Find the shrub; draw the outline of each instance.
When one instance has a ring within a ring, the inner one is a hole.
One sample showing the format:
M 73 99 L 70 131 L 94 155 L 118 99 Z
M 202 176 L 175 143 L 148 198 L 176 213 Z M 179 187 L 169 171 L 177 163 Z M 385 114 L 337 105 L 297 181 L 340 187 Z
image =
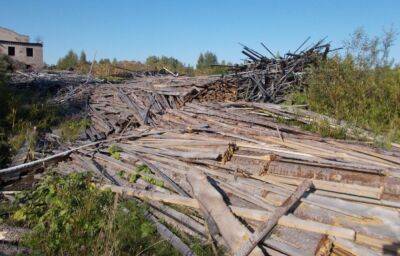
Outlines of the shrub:
M 349 41 L 345 42 L 346 50 L 346 56 L 337 55 L 310 69 L 307 83 L 309 87 L 302 93 L 297 93 L 292 98 L 295 103 L 302 104 L 307 103 L 311 110 L 328 115 L 340 120 L 346 120 L 353 124 L 372 131 L 377 134 L 384 134 L 389 141 L 400 141 L 400 69 L 393 66 L 393 62 L 389 57 L 389 51 L 394 39 L 395 32 L 386 31 L 381 38 L 375 37 L 371 38 L 361 30 L 357 30 Z
M 91 175 L 74 173 L 64 177 L 53 174 L 47 176 L 34 190 L 19 195 L 15 204 L 12 220 L 17 223 L 32 228 L 32 232 L 27 235 L 23 241 L 24 245 L 32 249 L 34 254 L 41 255 L 136 255 L 145 249 L 147 255 L 179 255 L 166 241 L 161 242 L 153 225 L 144 216 L 145 207 L 133 201 L 120 200 L 109 191 L 102 191 L 96 188 L 91 181 Z

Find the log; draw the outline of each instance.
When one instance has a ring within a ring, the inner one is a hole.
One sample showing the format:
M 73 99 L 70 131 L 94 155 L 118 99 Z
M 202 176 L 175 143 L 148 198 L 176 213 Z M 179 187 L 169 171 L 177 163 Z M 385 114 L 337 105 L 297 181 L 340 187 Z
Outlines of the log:
M 219 231 L 232 252 L 235 253 L 239 249 L 242 242 L 250 236 L 250 233 L 245 226 L 238 221 L 223 200 L 222 195 L 210 184 L 206 175 L 198 171 L 193 170 L 188 172 L 186 178 L 192 187 L 194 196 L 210 215 L 217 226 Z M 253 251 L 252 255 L 264 255 L 258 247 Z
M 355 184 L 346 184 L 337 182 L 327 181 L 312 179 L 312 182 L 315 189 L 323 191 L 328 191 L 334 193 L 346 194 L 351 195 L 370 198 L 375 199 L 380 199 L 382 196 L 384 188 L 383 187 L 377 188 L 375 187 L 363 186 Z M 292 177 L 279 176 L 275 175 L 267 174 L 262 175 L 251 175 L 255 178 L 266 182 L 277 181 L 284 184 L 295 185 L 299 185 L 302 179 L 296 179 Z
M 309 220 L 305 220 L 298 218 L 291 214 L 287 215 L 288 216 L 283 216 L 279 219 L 278 224 L 287 227 L 295 228 L 300 229 L 306 231 L 314 232 L 327 235 L 331 235 L 337 237 L 351 240 L 355 240 L 356 234 L 354 230 L 347 228 L 338 227 L 314 221 Z
M 288 210 L 303 196 L 305 192 L 311 188 L 312 184 L 312 180 L 304 180 L 298 187 L 294 193 L 288 198 L 282 206 L 278 207 L 266 223 L 265 223 L 254 233 L 251 236 L 241 247 L 235 254 L 237 256 L 246 256 L 250 254 L 257 245 L 272 229 L 278 222 L 280 217 L 287 213 Z
M 142 189 L 126 187 L 111 185 L 104 185 L 99 188 L 105 190 L 110 189 L 112 192 L 122 194 L 139 198 L 145 200 L 150 200 L 179 205 L 189 207 L 196 209 L 201 209 L 196 199 L 181 196 L 173 194 L 174 195 L 170 195 L 158 192 L 147 191 Z M 234 206 L 230 206 L 233 213 L 240 217 L 246 218 L 257 221 L 264 221 L 268 219 L 269 213 L 265 211 Z
M 64 158 L 68 156 L 72 153 L 89 147 L 96 146 L 102 143 L 104 143 L 126 139 L 140 138 L 145 136 L 164 133 L 166 131 L 157 131 L 155 132 L 151 132 L 139 134 L 129 135 L 104 140 L 86 144 L 78 147 L 73 148 L 69 150 L 49 156 L 45 158 L 19 165 L 3 169 L 0 170 L 0 176 L 11 173 L 18 172 L 26 171 L 33 168 L 37 167 L 39 165 L 43 165 L 51 161 L 55 160 L 59 160 Z

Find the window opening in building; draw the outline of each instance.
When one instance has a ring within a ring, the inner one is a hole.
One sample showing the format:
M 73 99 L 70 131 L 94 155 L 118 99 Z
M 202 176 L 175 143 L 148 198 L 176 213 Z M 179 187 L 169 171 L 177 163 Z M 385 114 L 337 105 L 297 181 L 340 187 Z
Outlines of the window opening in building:
M 9 46 L 8 49 L 8 55 L 11 56 L 15 56 L 15 47 L 13 47 Z
M 26 55 L 29 57 L 33 57 L 33 48 L 26 48 Z

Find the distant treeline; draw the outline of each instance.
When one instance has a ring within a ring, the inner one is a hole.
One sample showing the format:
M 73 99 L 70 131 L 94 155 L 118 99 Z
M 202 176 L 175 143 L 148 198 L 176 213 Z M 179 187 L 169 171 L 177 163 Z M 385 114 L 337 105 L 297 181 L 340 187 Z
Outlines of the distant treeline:
M 191 76 L 198 75 L 221 74 L 227 71 L 226 65 L 233 65 L 224 61 L 218 61 L 217 55 L 209 51 L 208 51 L 199 55 L 197 63 L 195 67 L 185 64 L 174 57 L 158 56 L 149 56 L 144 63 L 137 61 L 117 61 L 115 58 L 111 60 L 107 58 L 98 60 L 99 61 L 94 60 L 93 63 L 87 59 L 86 53 L 82 51 L 79 56 L 71 49 L 65 56 L 59 59 L 56 65 L 51 67 L 52 68 L 62 70 L 74 70 L 83 73 L 88 73 L 92 65 L 92 74 L 102 77 L 117 76 L 128 71 L 156 71 L 165 68 L 175 73 L 183 74 Z

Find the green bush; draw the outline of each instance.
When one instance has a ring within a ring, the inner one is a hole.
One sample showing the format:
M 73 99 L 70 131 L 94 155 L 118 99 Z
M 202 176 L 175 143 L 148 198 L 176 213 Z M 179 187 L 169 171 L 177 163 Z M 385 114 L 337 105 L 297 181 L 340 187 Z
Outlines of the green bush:
M 400 68 L 393 66 L 393 62 L 389 57 L 389 51 L 394 39 L 395 32 L 387 30 L 381 38 L 375 37 L 371 38 L 361 30 L 357 30 L 349 41 L 345 41 L 346 51 L 346 56 L 335 56 L 310 69 L 307 83 L 309 87 L 302 93 L 297 93 L 292 98 L 295 104 L 308 104 L 311 110 L 328 115 L 340 120 L 346 120 L 352 124 L 372 131 L 377 134 L 383 134 L 390 141 L 400 141 Z
M 32 228 L 32 232 L 27 235 L 23 240 L 24 245 L 30 248 L 36 255 L 136 255 L 144 250 L 146 255 L 179 255 L 166 241 L 157 243 L 160 239 L 157 234 L 154 226 L 144 216 L 145 207 L 132 201 L 119 200 L 112 192 L 98 190 L 92 182 L 89 174 L 73 174 L 63 177 L 54 174 L 48 176 L 34 190 L 19 195 L 15 204 L 12 221 L 21 225 Z

